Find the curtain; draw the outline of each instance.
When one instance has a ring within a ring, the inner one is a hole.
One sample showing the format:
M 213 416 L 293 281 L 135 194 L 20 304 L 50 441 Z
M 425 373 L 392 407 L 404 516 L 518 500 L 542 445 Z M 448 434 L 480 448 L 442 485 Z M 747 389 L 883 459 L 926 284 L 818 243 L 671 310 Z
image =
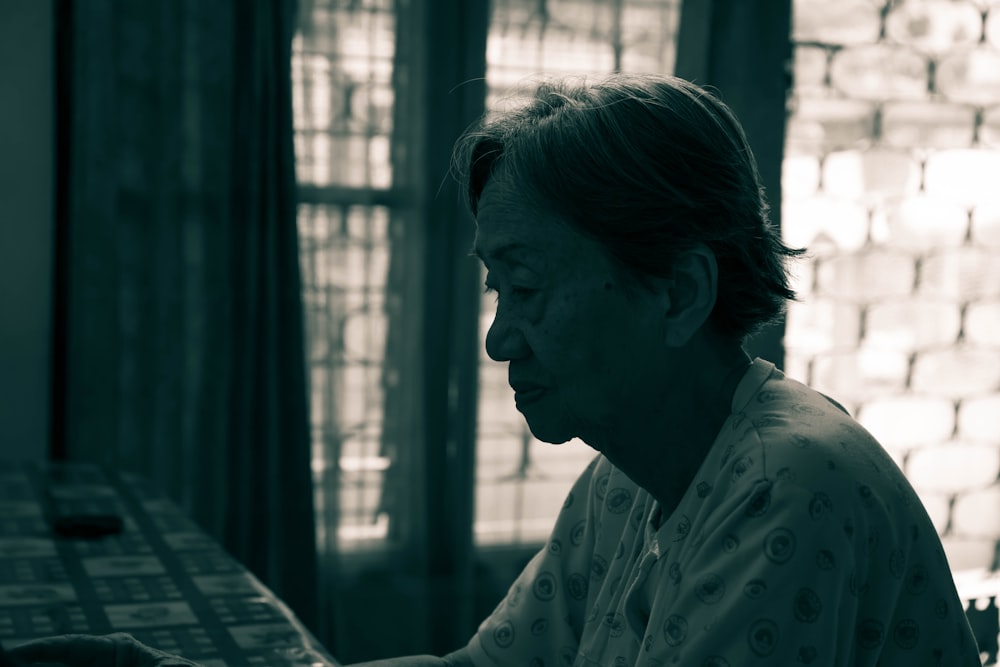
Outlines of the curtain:
M 72 4 L 68 20 L 70 107 L 61 110 L 68 137 L 65 229 L 63 307 L 55 316 L 65 332 L 62 414 L 56 414 L 65 440 L 53 443 L 54 455 L 142 474 L 169 493 L 196 521 L 288 603 L 308 626 L 316 627 L 315 543 L 295 205 L 295 182 L 289 69 L 295 0 L 90 0 Z

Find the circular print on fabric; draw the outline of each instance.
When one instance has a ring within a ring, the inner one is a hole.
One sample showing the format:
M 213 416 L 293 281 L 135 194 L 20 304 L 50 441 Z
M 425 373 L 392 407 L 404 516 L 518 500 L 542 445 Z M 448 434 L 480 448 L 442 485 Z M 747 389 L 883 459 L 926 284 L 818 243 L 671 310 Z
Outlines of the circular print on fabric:
M 493 636 L 494 640 L 498 647 L 505 649 L 511 646 L 514 641 L 515 635 L 513 624 L 508 620 L 503 622 L 494 629 Z
M 569 596 L 575 600 L 581 600 L 586 597 L 588 590 L 588 581 L 586 577 L 579 573 L 573 573 L 567 578 L 566 583 L 567 589 Z
M 857 643 L 862 649 L 871 650 L 876 648 L 881 645 L 884 637 L 884 627 L 882 623 L 875 619 L 864 619 L 858 626 L 857 631 Z
M 530 633 L 534 636 L 541 636 L 548 630 L 549 622 L 547 618 L 541 617 L 533 621 L 530 627 Z
M 555 576 L 549 572 L 542 572 L 536 578 L 533 584 L 532 589 L 534 596 L 541 601 L 550 601 L 555 597 L 557 590 L 557 584 Z
M 894 628 L 893 633 L 893 640 L 896 645 L 905 650 L 913 649 L 918 644 L 920 636 L 919 624 L 913 618 L 907 618 L 899 621 Z
M 772 530 L 765 539 L 764 546 L 764 552 L 766 557 L 772 562 L 779 565 L 787 563 L 791 559 L 795 552 L 796 542 L 795 534 L 790 530 L 782 527 Z
M 763 596 L 767 590 L 767 584 L 761 579 L 753 579 L 744 586 L 744 593 L 748 598 L 756 600 Z
M 749 647 L 753 653 L 759 657 L 767 657 L 774 651 L 778 643 L 779 633 L 777 623 L 769 619 L 759 619 L 750 626 L 747 639 Z
M 610 491 L 607 496 L 605 503 L 607 510 L 615 514 L 620 514 L 625 512 L 630 508 L 632 501 L 632 495 L 628 489 L 617 487 Z
M 663 628 L 664 639 L 669 646 L 675 647 L 682 643 L 686 638 L 688 630 L 688 624 L 686 618 L 676 614 L 672 614 L 665 622 Z
M 714 604 L 720 601 L 724 597 L 725 591 L 725 582 L 721 577 L 715 574 L 706 574 L 698 583 L 695 593 L 699 600 L 706 604 Z
M 797 593 L 794 600 L 794 615 L 797 620 L 804 623 L 814 623 L 819 618 L 822 607 L 822 603 L 817 593 L 813 590 L 807 587 L 803 587 Z

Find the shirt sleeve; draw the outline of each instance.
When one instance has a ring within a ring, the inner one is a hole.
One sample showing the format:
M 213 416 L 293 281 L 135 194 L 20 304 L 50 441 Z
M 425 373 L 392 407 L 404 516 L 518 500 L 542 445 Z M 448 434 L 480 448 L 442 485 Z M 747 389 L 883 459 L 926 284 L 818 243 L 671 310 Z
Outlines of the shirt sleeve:
M 947 589 L 926 590 L 930 563 L 921 562 L 910 535 L 916 524 L 896 525 L 887 506 L 869 488 L 805 487 L 789 481 L 763 480 L 741 501 L 725 506 L 678 563 L 680 578 L 661 580 L 655 601 L 657 626 L 651 628 L 637 665 L 681 664 L 708 667 L 781 665 L 844 666 L 886 664 L 979 665 L 975 649 L 960 641 L 965 621 L 961 606 L 947 596 Z M 902 615 L 896 613 L 900 596 L 935 595 L 925 603 L 910 604 Z M 885 661 L 885 651 L 912 658 L 904 662 Z
M 578 572 L 589 572 L 594 540 L 593 508 L 591 502 L 595 470 L 602 458 L 598 456 L 576 481 L 565 500 L 547 544 L 537 553 L 517 578 L 502 601 L 480 627 L 468 644 L 469 655 L 477 667 L 518 664 L 529 665 L 558 665 L 572 662 L 577 652 L 583 621 L 586 592 L 586 579 L 581 590 Z

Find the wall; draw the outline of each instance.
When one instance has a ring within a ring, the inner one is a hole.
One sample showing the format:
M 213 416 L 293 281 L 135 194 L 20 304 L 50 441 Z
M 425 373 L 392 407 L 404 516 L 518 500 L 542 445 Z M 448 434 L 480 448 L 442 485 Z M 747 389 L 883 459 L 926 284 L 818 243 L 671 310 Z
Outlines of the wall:
M 916 489 L 940 533 L 953 569 L 996 568 L 1000 531 L 1000 189 L 1000 0 L 795 0 L 795 78 L 783 176 L 783 229 L 791 245 L 808 245 L 812 257 L 797 268 L 801 302 L 790 306 L 786 339 L 786 370 L 842 402 L 888 449 Z
M 43 458 L 48 447 L 53 216 L 54 212 L 54 3 L 37 0 L 3 0 L 0 4 L 0 459 Z

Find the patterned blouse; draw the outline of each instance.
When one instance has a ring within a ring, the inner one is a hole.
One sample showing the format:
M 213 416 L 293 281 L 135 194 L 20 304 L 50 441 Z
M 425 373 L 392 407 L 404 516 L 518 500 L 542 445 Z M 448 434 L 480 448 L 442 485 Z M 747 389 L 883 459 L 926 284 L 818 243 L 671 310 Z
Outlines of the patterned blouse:
M 536 667 L 611 667 L 669 665 L 704 667 L 779 665 L 914 667 L 920 666 L 971 667 L 982 664 L 937 533 L 911 486 L 880 445 L 836 404 L 758 358 L 738 385 L 729 417 L 676 510 L 663 519 L 657 501 L 602 456 L 598 456 L 572 486 L 547 545 L 532 560 L 467 646 L 476 667 L 492 665 Z

